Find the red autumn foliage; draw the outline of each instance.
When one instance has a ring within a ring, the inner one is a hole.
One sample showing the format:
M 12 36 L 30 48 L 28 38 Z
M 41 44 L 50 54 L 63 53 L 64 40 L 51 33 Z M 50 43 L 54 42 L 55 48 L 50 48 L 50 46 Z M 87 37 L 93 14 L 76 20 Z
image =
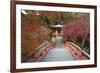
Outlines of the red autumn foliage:
M 87 42 L 89 42 L 89 38 L 90 30 L 89 25 L 85 25 L 81 22 L 83 21 L 75 21 L 68 24 L 65 24 L 64 28 L 63 26 L 63 30 L 64 36 L 63 36 L 65 40 L 65 41 L 69 40 L 73 42 L 73 40 L 76 41 L 76 39 L 81 39 L 82 41 L 83 37 L 85 37 Z
M 22 57 L 25 56 L 23 57 L 27 57 L 27 55 L 28 55 L 32 52 L 30 51 L 34 51 L 38 46 L 39 48 L 40 44 L 42 44 L 44 41 L 49 39 L 49 37 L 47 36 L 49 36 L 47 32 L 49 30 L 46 25 L 46 23 L 38 19 L 39 18 L 35 16 L 34 16 L 32 20 L 30 21 L 31 20 L 26 17 L 28 16 L 22 16 L 21 21 L 21 46 L 22 50 L 21 48 L 22 53 Z M 36 17 L 37 19 L 35 19 Z

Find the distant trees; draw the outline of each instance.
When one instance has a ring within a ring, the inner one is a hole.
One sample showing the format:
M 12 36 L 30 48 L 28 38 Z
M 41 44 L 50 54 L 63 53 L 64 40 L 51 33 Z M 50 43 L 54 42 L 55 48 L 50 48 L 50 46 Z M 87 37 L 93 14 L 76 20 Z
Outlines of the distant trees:
M 82 48 L 88 48 L 89 50 L 90 46 L 90 30 L 89 19 L 89 15 L 87 14 L 79 14 L 77 18 L 79 19 L 75 20 L 74 21 L 64 25 L 63 30 L 63 32 L 64 36 L 63 34 L 64 41 L 70 41 L 77 44 L 78 45 Z
M 63 25 L 67 23 L 71 22 L 76 19 L 76 17 L 78 13 L 72 12 L 60 12 L 46 11 L 40 11 L 40 15 L 41 19 L 42 19 L 48 23 L 50 25 L 55 25 L 59 24 Z
M 38 47 L 45 41 L 49 40 L 49 35 L 51 31 L 50 30 L 47 25 L 46 21 L 43 21 L 40 16 L 36 15 L 33 11 L 29 11 L 27 15 L 23 15 L 22 13 L 21 22 L 21 50 L 22 58 L 28 57 L 27 56 L 31 53 L 29 52 L 33 51 Z

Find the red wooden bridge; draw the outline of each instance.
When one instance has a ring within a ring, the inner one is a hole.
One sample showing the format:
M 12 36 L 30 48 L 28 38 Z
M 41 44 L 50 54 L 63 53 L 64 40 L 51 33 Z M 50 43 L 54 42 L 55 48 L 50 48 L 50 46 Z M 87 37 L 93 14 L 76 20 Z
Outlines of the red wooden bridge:
M 28 57 L 27 62 L 42 62 L 57 61 L 65 61 L 80 60 L 86 60 L 90 58 L 88 54 L 78 46 L 75 44 L 71 42 L 66 42 L 63 46 L 59 47 L 55 47 L 55 45 L 51 43 L 47 42 L 46 43 L 40 46 L 36 51 L 32 52 L 31 53 Z

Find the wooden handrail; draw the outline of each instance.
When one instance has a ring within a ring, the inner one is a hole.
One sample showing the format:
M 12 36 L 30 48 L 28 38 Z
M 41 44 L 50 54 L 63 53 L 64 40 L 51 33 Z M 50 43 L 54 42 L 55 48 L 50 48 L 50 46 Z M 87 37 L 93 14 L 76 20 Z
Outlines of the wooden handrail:
M 79 50 L 81 50 L 81 48 L 75 44 L 71 42 L 66 42 L 69 44 L 73 46 Z
M 90 59 L 89 53 L 88 55 L 84 50 L 83 50 L 80 51 L 89 59 Z
M 27 61 L 28 58 L 33 58 L 35 62 L 36 61 L 40 61 L 44 56 L 44 51 L 45 53 L 46 54 L 50 48 L 51 46 L 52 48 L 52 43 L 48 42 L 45 42 L 39 46 L 36 50 L 31 52 L 26 58 L 25 60 Z
M 34 54 L 38 51 L 43 47 L 47 45 L 49 43 L 46 41 L 38 47 L 29 54 L 28 57 L 29 57 L 33 54 Z
M 73 54 L 77 55 L 77 54 L 74 49 L 76 48 L 77 50 L 77 51 L 81 52 L 81 56 L 85 56 L 88 60 L 90 57 L 88 53 L 87 53 L 78 46 L 75 44 L 71 42 L 66 42 L 65 45 L 67 45 L 71 50 L 71 46 L 75 47 L 75 48 L 70 51 L 74 51 L 75 53 Z M 80 58 L 81 58 L 81 57 L 80 56 Z

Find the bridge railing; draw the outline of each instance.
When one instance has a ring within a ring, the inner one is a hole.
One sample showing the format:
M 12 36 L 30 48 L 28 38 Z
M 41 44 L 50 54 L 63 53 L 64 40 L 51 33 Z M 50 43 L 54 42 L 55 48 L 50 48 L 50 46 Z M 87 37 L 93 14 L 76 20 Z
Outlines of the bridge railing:
M 36 50 L 31 52 L 26 59 L 26 62 L 38 62 L 42 60 L 47 53 L 48 53 L 49 49 L 53 48 L 55 46 L 53 44 L 49 42 L 46 42 L 44 43 L 37 48 L 36 49 Z
M 83 50 L 78 46 L 75 44 L 71 42 L 66 42 L 64 46 L 66 48 L 69 50 L 76 60 L 85 60 L 90 58 L 89 54 Z

